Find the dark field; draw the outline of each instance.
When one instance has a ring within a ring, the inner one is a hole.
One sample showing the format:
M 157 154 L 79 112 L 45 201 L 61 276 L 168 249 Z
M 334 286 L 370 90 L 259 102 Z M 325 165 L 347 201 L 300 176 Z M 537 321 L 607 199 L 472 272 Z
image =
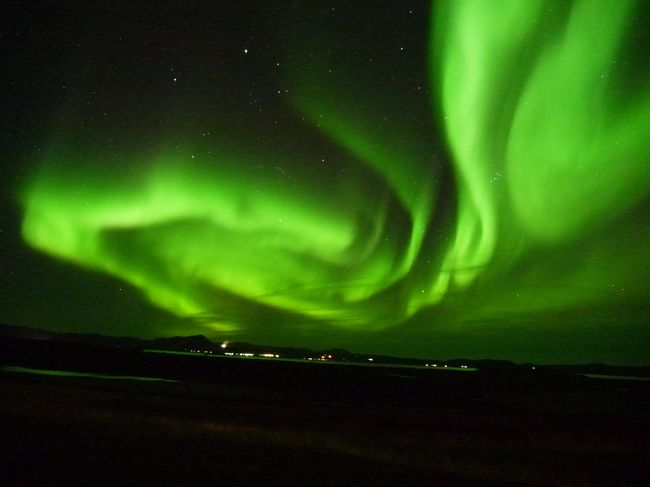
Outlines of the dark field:
M 151 484 L 216 485 L 650 485 L 650 384 L 646 382 L 589 379 L 584 377 L 504 371 L 452 372 L 434 370 L 246 360 L 166 355 L 129 351 L 104 350 L 68 345 L 4 343 L 2 363 L 26 367 L 73 370 L 107 374 L 158 377 L 180 381 L 172 382 L 45 376 L 4 371 L 0 375 L 1 485 L 126 485 Z

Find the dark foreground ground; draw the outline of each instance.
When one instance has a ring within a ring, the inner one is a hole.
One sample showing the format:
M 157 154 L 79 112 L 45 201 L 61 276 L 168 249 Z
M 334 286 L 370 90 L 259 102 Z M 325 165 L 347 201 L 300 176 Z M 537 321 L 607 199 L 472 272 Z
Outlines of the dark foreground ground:
M 0 350 L 3 365 L 160 377 L 180 382 L 145 381 L 35 375 L 8 371 L 0 372 L 0 485 L 572 485 L 650 485 L 650 383 L 620 380 L 594 380 L 576 376 L 544 375 L 509 371 L 449 372 L 430 370 L 253 361 L 96 350 L 11 343 Z

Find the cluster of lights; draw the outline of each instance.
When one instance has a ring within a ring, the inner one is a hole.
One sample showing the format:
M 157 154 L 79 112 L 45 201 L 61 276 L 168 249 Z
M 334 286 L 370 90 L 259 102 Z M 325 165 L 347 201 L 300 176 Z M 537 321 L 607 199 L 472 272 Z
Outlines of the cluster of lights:
M 250 357 L 254 357 L 256 356 L 264 358 L 280 358 L 280 355 L 272 353 L 261 353 L 257 354 L 250 352 L 224 352 L 224 355 L 229 356 Z M 325 353 L 317 357 L 303 357 L 303 360 L 314 361 L 331 361 L 336 360 L 336 357 L 329 353 Z M 448 368 L 448 364 L 439 365 L 436 363 L 425 363 L 425 367 L 442 368 Z M 197 350 L 191 349 L 186 351 L 194 353 L 213 354 L 214 352 L 210 350 Z M 228 341 L 223 341 L 219 347 L 225 350 L 228 347 L 229 343 Z M 464 369 L 468 369 L 469 365 L 461 365 L 456 368 Z M 366 359 L 369 362 L 374 362 L 374 358 L 370 357 Z M 533 365 L 532 370 L 536 369 Z
M 233 352 L 224 352 L 225 355 L 230 356 L 255 357 L 255 354 L 250 352 L 241 352 L 237 353 Z M 280 358 L 279 354 L 269 353 L 261 353 L 256 356 L 267 358 Z M 220 347 L 225 350 L 228 347 L 229 343 L 227 340 L 221 343 Z
M 319 357 L 305 357 L 302 359 L 312 361 L 314 360 L 319 361 L 330 361 L 335 359 L 335 357 L 330 354 L 324 354 Z
M 277 354 L 269 353 L 265 353 L 257 354 L 249 352 L 225 352 L 224 355 L 231 356 L 252 357 L 256 356 L 260 357 L 269 358 L 279 358 L 281 357 Z

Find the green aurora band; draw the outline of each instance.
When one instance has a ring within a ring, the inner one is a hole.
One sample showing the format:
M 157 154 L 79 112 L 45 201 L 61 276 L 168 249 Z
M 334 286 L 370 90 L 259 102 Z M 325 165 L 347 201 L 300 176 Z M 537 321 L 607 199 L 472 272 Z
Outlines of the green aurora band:
M 378 125 L 382 103 L 399 113 L 399 102 L 381 92 L 382 77 L 370 81 L 372 96 L 360 96 L 366 87 L 349 86 L 356 74 L 354 64 L 340 64 L 343 75 L 327 77 L 327 40 L 335 39 L 335 31 L 300 40 L 305 50 L 294 49 L 292 62 L 304 68 L 284 73 L 290 106 L 309 123 L 314 147 L 250 147 L 226 129 L 209 148 L 200 141 L 177 138 L 154 151 L 141 151 L 119 161 L 109 148 L 88 150 L 69 127 L 60 127 L 22 195 L 25 211 L 22 236 L 31 246 L 58 258 L 122 279 L 143 291 L 151 303 L 181 317 L 203 317 L 200 324 L 211 333 L 238 333 L 272 313 L 299 325 L 332 326 L 352 330 L 377 330 L 401 323 L 462 294 L 475 297 L 472 310 L 459 306 L 458 314 L 485 317 L 497 312 L 489 294 L 496 288 L 519 298 L 500 305 L 499 311 L 531 311 L 551 302 L 561 310 L 606 299 L 611 281 L 629 285 L 639 273 L 625 243 L 597 240 L 593 237 L 616 223 L 622 234 L 639 235 L 641 256 L 649 256 L 650 230 L 622 219 L 649 196 L 650 168 L 650 85 L 638 83 L 624 61 L 636 5 L 630 0 L 575 1 L 461 0 L 438 3 L 432 13 L 429 57 L 431 105 L 417 108 L 434 121 L 421 122 L 417 115 L 390 118 Z M 523 267 L 534 254 L 568 255 L 576 246 L 584 249 L 584 265 L 545 269 L 543 261 Z M 324 142 L 338 148 L 335 164 L 312 169 Z M 431 128 L 437 123 L 443 125 L 446 139 Z M 287 128 L 287 140 L 304 136 Z

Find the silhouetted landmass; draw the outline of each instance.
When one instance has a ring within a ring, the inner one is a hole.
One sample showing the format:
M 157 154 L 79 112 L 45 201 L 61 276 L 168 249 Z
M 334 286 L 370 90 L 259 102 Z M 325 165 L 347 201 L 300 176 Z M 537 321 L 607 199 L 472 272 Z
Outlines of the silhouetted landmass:
M 147 341 L 138 348 L 149 348 L 161 350 L 178 351 L 191 350 L 189 349 L 200 351 L 213 351 L 215 348 L 214 344 L 203 335 L 195 335 L 191 336 L 179 336 L 167 338 L 159 338 Z
M 147 340 L 134 337 L 118 337 L 99 334 L 79 333 L 64 333 L 29 327 L 0 324 L 0 336 L 7 337 L 25 338 L 37 340 L 54 340 L 62 342 L 77 343 L 84 343 L 89 345 L 93 345 L 118 348 L 133 349 L 142 348 Z
M 316 351 L 306 348 L 271 346 L 239 341 L 229 342 L 226 348 L 222 348 L 220 343 L 215 343 L 202 335 L 159 338 L 150 340 L 133 337 L 116 337 L 98 334 L 68 333 L 61 333 L 35 328 L 0 324 L 0 337 L 10 337 L 37 340 L 46 340 L 69 343 L 84 344 L 88 346 L 114 348 L 129 350 L 153 349 L 168 351 L 207 353 L 218 355 L 228 354 L 235 355 L 252 354 L 258 356 L 264 354 L 278 355 L 283 358 L 346 362 L 366 364 L 379 364 L 413 366 L 434 365 L 438 367 L 447 366 L 457 368 L 466 367 L 478 369 L 484 373 L 513 375 L 520 374 L 529 375 L 532 369 L 539 376 L 556 376 L 566 373 L 574 373 L 610 376 L 623 376 L 650 377 L 650 366 L 614 366 L 602 363 L 564 365 L 517 364 L 507 360 L 461 358 L 444 360 L 396 357 L 384 355 L 354 353 L 341 348 L 335 348 Z

